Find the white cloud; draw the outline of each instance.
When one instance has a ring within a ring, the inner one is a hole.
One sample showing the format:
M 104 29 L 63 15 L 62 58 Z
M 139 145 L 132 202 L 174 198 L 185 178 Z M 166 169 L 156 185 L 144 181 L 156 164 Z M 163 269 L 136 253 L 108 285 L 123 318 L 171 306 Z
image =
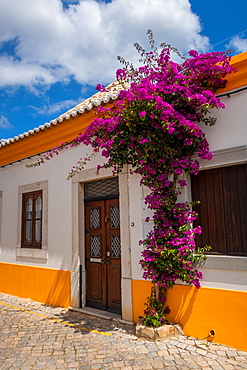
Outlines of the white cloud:
M 13 126 L 8 120 L 5 116 L 1 115 L 0 116 L 0 128 L 5 129 L 9 129 L 13 128 Z
M 80 101 L 72 100 L 68 100 L 57 102 L 53 104 L 51 104 L 43 105 L 42 107 L 28 106 L 33 109 L 34 109 L 37 114 L 48 115 L 57 113 L 61 113 L 60 112 L 70 108 L 80 103 L 83 99 L 78 100 Z
M 238 36 L 235 36 L 230 42 L 229 47 L 232 48 L 236 49 L 237 52 L 242 53 L 240 52 L 245 52 L 247 49 L 247 40 L 246 38 L 242 38 Z
M 71 1 L 51 0 L 9 0 L 0 2 L 0 43 L 5 44 L 15 39 L 15 55 L 9 55 L 7 51 L 0 56 L 0 86 L 19 85 L 29 86 L 40 85 L 50 85 L 58 81 L 66 82 L 72 77 L 81 84 L 109 83 L 115 78 L 115 70 L 120 66 L 116 58 L 118 54 L 131 61 L 138 61 L 138 56 L 132 44 L 139 42 L 143 47 L 148 47 L 146 33 L 147 29 L 152 29 L 158 46 L 162 42 L 170 43 L 182 52 L 186 52 L 193 48 L 205 51 L 209 45 L 208 38 L 200 34 L 201 30 L 199 17 L 192 12 L 189 0 L 113 0 L 107 4 L 102 1 L 90 0 Z M 64 7 L 64 3 L 69 3 Z
M 52 84 L 56 82 L 61 78 L 62 80 L 66 80 L 67 78 L 64 68 L 60 66 L 56 66 L 56 68 L 47 67 L 43 65 L 37 61 L 30 62 L 24 58 L 21 60 L 16 60 L 11 56 L 3 55 L 0 59 L 0 86 L 13 85 L 21 85 Z

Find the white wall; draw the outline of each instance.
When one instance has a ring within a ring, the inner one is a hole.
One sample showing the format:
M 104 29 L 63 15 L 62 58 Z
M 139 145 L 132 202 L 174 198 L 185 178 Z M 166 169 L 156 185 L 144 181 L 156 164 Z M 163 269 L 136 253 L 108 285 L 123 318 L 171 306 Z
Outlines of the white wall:
M 234 94 L 229 97 L 222 97 L 221 100 L 227 107 L 224 109 L 214 110 L 212 115 L 217 118 L 216 125 L 209 127 L 204 126 L 206 125 L 200 125 L 201 129 L 206 133 L 206 137 L 210 144 L 210 147 L 212 151 L 235 147 L 247 144 L 247 126 L 246 122 L 247 112 L 247 92 L 242 92 L 240 93 Z

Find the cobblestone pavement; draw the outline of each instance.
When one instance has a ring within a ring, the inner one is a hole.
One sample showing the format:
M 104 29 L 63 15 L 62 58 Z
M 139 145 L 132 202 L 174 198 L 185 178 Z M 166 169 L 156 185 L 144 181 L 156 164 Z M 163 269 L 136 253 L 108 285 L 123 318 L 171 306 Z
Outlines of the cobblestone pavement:
M 247 352 L 239 351 L 225 346 L 185 337 L 181 335 L 161 342 L 151 342 L 137 338 L 134 334 L 134 327 L 110 320 L 105 320 L 60 308 L 56 308 L 35 302 L 28 299 L 23 299 L 0 293 L 0 369 L 21 369 L 25 370 L 34 369 L 50 370 L 55 369 L 78 369 L 82 370 L 101 369 L 129 370 L 156 369 L 180 370 L 193 369 L 217 370 L 222 369 L 247 369 Z

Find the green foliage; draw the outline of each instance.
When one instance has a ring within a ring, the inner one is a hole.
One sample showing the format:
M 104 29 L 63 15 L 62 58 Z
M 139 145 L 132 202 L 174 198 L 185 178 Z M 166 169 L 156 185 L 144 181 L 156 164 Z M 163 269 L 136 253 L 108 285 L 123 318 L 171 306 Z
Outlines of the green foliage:
M 145 325 L 155 327 L 159 327 L 167 323 L 166 316 L 170 311 L 169 307 L 165 307 L 165 301 L 166 301 L 164 289 L 157 289 L 154 284 L 151 290 L 151 294 L 147 299 L 147 303 L 144 304 L 148 307 L 144 310 L 144 315 L 143 322 Z

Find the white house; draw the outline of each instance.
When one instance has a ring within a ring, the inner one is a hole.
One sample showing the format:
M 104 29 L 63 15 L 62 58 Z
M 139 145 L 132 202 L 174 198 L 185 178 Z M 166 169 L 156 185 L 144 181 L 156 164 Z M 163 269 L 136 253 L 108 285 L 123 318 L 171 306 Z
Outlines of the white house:
M 95 118 L 92 102 L 111 105 L 113 100 L 117 98 L 117 91 L 111 94 L 99 93 L 51 122 L 0 144 L 0 291 L 6 293 L 29 298 L 45 303 L 65 307 L 86 307 L 119 314 L 123 320 L 136 322 L 143 311 L 145 301 L 150 292 L 150 282 L 142 279 L 142 272 L 139 264 L 141 249 L 138 242 L 145 236 L 150 226 L 144 221 L 149 213 L 143 200 L 148 191 L 139 185 L 138 175 L 131 175 L 127 166 L 118 177 L 112 177 L 111 169 L 101 170 L 97 175 L 94 167 L 104 161 L 98 154 L 79 174 L 66 181 L 67 175 L 77 160 L 90 152 L 90 148 L 81 146 L 66 150 L 41 166 L 27 169 L 25 165 L 33 162 L 45 151 L 72 139 Z M 224 95 L 222 99 L 227 109 L 216 112 L 217 124 L 211 128 L 203 127 L 214 154 L 213 160 L 202 164 L 202 170 L 198 176 L 191 178 L 184 199 L 201 198 L 200 220 L 204 230 L 203 239 L 197 243 L 210 243 L 212 250 L 205 264 L 200 267 L 204 276 L 200 290 L 178 283 L 168 294 L 168 304 L 172 311 L 168 318 L 183 325 L 185 334 L 201 338 L 206 337 L 210 330 L 214 330 L 216 342 L 247 350 L 247 141 L 247 52 L 232 58 L 232 65 L 238 69 L 237 73 L 230 75 L 227 87 L 219 93 Z

